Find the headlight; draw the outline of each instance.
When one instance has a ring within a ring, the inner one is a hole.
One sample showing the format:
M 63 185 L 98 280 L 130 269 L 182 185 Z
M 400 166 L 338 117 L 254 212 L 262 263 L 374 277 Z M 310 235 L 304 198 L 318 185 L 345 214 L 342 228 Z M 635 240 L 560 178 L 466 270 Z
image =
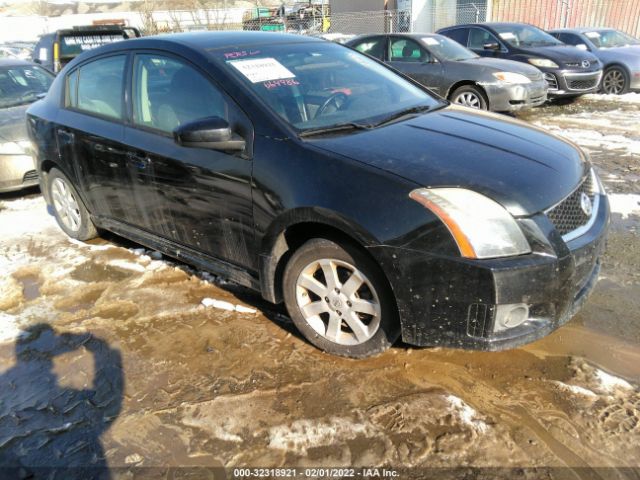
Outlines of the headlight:
M 410 197 L 432 211 L 447 227 L 453 236 L 463 257 L 478 259 L 501 257 L 531 253 L 530 247 L 520 228 L 510 213 L 498 203 L 477 192 L 461 188 L 421 188 L 411 191 Z
M 559 66 L 554 62 L 548 59 L 540 58 L 529 58 L 528 61 L 533 65 L 537 67 L 554 68 L 558 68 Z
M 505 83 L 514 84 L 526 84 L 531 83 L 531 80 L 525 76 L 521 74 L 510 72 L 497 72 L 492 75 L 499 80 Z
M 31 142 L 27 140 L 24 141 L 0 143 L 0 154 L 5 155 L 24 155 L 31 147 Z

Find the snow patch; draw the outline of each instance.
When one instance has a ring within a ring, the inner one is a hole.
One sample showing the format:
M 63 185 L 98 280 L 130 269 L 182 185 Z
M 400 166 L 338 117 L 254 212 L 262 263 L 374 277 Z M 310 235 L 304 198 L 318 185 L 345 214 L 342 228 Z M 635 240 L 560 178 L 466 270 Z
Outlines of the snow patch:
M 619 103 L 636 103 L 640 104 L 640 94 L 633 92 L 622 95 L 600 94 L 592 94 L 584 95 L 581 100 L 592 101 L 602 101 L 610 103 L 612 102 Z
M 619 389 L 630 390 L 634 388 L 625 380 L 607 373 L 599 369 L 595 369 L 595 376 L 599 383 L 602 389 L 607 392 L 612 392 L 616 389 L 621 388 Z
M 609 194 L 608 197 L 611 211 L 622 215 L 623 219 L 627 218 L 631 215 L 636 215 L 640 216 L 640 194 Z
M 116 259 L 108 262 L 110 266 L 118 267 L 127 270 L 135 271 L 141 273 L 145 271 L 145 267 L 139 264 L 125 260 L 121 259 Z
M 248 307 L 241 305 L 235 305 L 229 302 L 224 301 L 210 298 L 205 298 L 200 302 L 206 307 L 211 307 L 223 310 L 231 311 L 235 311 L 240 313 L 253 314 L 257 313 L 256 309 Z
M 19 319 L 15 316 L 0 312 L 0 343 L 11 342 L 15 340 L 20 336 L 21 330 L 19 326 Z
M 597 394 L 590 390 L 586 388 L 575 385 L 568 384 L 558 381 L 554 381 L 553 383 L 563 390 L 566 390 L 572 393 L 589 397 L 597 397 Z
M 479 433 L 484 433 L 488 431 L 489 427 L 485 422 L 477 418 L 478 414 L 477 411 L 461 399 L 453 395 L 447 395 L 445 398 L 447 401 L 453 408 L 461 422 L 471 427 Z
M 288 425 L 279 425 L 269 429 L 269 447 L 273 449 L 293 451 L 304 454 L 308 448 L 331 445 L 353 439 L 361 435 L 369 437 L 373 435 L 374 431 L 373 425 L 368 422 L 356 422 L 348 418 L 334 417 L 325 421 L 311 420 L 298 420 Z

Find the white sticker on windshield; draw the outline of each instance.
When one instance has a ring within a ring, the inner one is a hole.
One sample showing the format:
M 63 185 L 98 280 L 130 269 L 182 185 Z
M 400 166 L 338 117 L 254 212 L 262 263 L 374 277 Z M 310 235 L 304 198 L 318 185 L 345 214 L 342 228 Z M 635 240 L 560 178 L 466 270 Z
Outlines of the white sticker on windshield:
M 516 36 L 511 32 L 504 32 L 499 34 L 500 37 L 505 40 L 512 40 L 516 38 Z
M 40 48 L 39 50 L 38 59 L 41 61 L 47 61 L 47 49 L 45 48 Z
M 295 78 L 295 75 L 274 58 L 259 58 L 257 59 L 238 60 L 228 62 L 253 83 L 256 83 L 282 79 Z
M 423 37 L 422 39 L 426 45 L 435 46 L 439 45 L 439 41 L 437 39 L 430 37 Z
M 588 32 L 584 34 L 589 38 L 599 38 L 601 36 L 600 33 L 596 32 Z

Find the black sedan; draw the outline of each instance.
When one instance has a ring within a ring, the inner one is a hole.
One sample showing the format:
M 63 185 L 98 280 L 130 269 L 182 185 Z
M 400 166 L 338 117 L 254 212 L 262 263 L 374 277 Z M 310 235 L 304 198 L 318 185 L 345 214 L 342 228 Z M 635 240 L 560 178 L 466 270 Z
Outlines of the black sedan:
M 609 219 L 608 200 L 585 154 L 574 145 L 518 121 L 449 104 L 432 96 L 424 87 L 391 71 L 384 64 L 341 45 L 299 36 L 257 32 L 220 32 L 151 37 L 105 46 L 81 55 L 60 72 L 46 98 L 28 109 L 28 126 L 35 145 L 43 190 L 61 228 L 74 239 L 86 240 L 96 236 L 98 227 L 114 232 L 255 289 L 271 302 L 284 301 L 293 321 L 311 343 L 331 353 L 361 358 L 387 349 L 401 335 L 407 343 L 493 350 L 512 347 L 540 338 L 567 321 L 586 298 L 596 282 Z
M 514 111 L 541 105 L 547 100 L 547 84 L 538 68 L 517 62 L 500 59 L 483 58 L 445 36 L 434 34 L 386 34 L 384 35 L 365 35 L 347 42 L 348 46 L 379 59 L 421 83 L 434 92 L 454 103 L 477 109 L 497 111 Z
M 530 64 L 540 69 L 543 73 L 549 85 L 548 96 L 553 97 L 573 97 L 597 91 L 602 75 L 602 65 L 594 55 L 571 46 L 566 45 L 542 30 L 532 25 L 517 23 L 484 23 L 453 26 L 437 31 L 453 39 L 482 56 L 508 59 Z

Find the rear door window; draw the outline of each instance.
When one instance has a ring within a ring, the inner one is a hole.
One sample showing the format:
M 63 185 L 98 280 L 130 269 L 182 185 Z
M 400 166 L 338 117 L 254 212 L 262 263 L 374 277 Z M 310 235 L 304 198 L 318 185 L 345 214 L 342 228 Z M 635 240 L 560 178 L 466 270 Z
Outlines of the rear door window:
M 354 48 L 358 51 L 378 59 L 380 60 L 384 60 L 384 53 L 386 37 L 373 37 L 366 39 L 360 43 L 356 44 Z
M 75 84 L 76 80 L 72 75 L 68 77 L 67 86 L 69 90 L 67 97 L 68 106 L 90 113 L 114 119 L 123 119 L 123 90 L 126 55 L 118 55 L 99 59 L 84 65 L 78 69 L 77 88 L 77 95 L 73 94 L 71 90 Z
M 445 31 L 445 35 L 464 46 L 468 45 L 467 44 L 468 34 L 468 29 L 462 28 L 458 28 L 460 29 L 456 29 Z

